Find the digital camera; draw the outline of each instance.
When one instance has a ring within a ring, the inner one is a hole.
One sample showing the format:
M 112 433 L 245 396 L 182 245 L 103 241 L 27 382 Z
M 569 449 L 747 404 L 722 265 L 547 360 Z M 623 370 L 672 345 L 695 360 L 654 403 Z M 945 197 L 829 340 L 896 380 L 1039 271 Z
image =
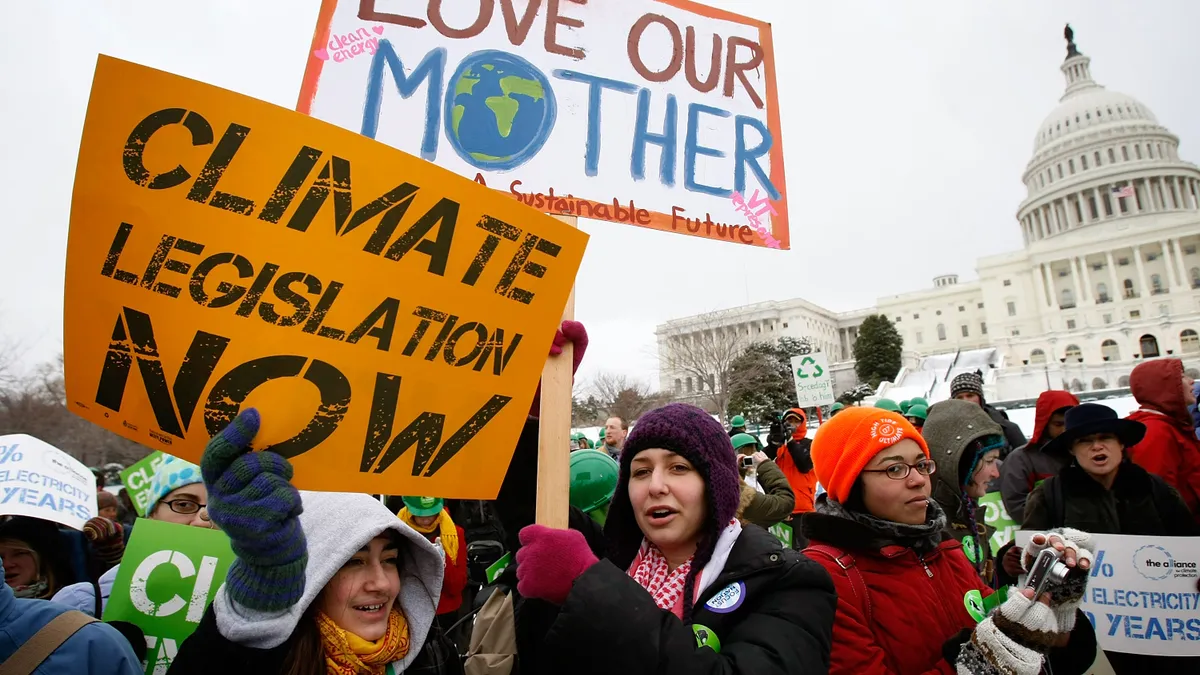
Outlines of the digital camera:
M 1034 590 L 1034 601 L 1051 587 L 1065 582 L 1070 571 L 1069 567 L 1061 561 L 1062 554 L 1051 547 L 1039 552 L 1031 567 L 1024 586 Z

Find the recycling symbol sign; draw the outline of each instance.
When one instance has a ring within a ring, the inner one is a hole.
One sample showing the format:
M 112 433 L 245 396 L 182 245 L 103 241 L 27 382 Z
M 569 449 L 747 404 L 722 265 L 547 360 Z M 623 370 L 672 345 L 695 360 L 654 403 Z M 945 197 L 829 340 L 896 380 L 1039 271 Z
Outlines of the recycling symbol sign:
M 825 370 L 812 356 L 804 356 L 800 362 L 800 366 L 795 375 L 801 379 L 806 379 L 810 377 L 819 378 L 824 374 Z
M 833 379 L 826 355 L 820 351 L 809 354 L 792 357 L 791 366 L 796 390 L 798 406 L 803 408 L 833 404 L 835 399 L 833 389 Z

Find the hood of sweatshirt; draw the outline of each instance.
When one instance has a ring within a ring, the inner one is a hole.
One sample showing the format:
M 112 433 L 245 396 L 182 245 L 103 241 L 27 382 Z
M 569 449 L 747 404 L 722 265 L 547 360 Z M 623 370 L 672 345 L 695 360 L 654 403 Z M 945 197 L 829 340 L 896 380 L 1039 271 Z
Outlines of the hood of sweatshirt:
M 947 517 L 953 521 L 961 509 L 963 488 L 959 481 L 960 464 L 967 446 L 977 439 L 992 435 L 1003 435 L 1003 430 L 982 407 L 972 402 L 950 399 L 936 404 L 930 408 L 922 433 L 929 447 L 930 456 L 937 464 L 937 469 L 933 476 L 932 496 L 946 512 Z
M 1059 390 L 1049 390 L 1041 393 L 1037 399 L 1035 415 L 1035 421 L 1033 433 L 1028 443 L 1029 447 L 1040 447 L 1042 440 L 1051 440 L 1044 437 L 1046 427 L 1054 413 L 1062 409 L 1079 405 L 1079 399 L 1069 391 Z
M 444 558 L 425 537 L 403 523 L 378 500 L 366 494 L 300 491 L 303 511 L 299 518 L 307 540 L 309 558 L 306 573 L 304 594 L 297 604 L 282 612 L 262 612 L 242 607 L 229 598 L 223 585 L 213 602 L 218 629 L 225 638 L 251 648 L 268 649 L 281 645 L 291 636 L 301 618 L 332 577 L 354 554 L 375 537 L 390 530 L 397 534 L 401 543 L 401 589 L 397 601 L 408 623 L 412 648 L 399 663 L 402 671 L 418 655 L 434 620 L 444 574 Z
M 1183 363 L 1180 359 L 1167 358 L 1145 362 L 1135 367 L 1130 376 L 1130 386 L 1131 392 L 1141 408 L 1160 412 L 1175 421 L 1177 425 L 1189 430 L 1193 428 L 1193 419 L 1184 398 L 1182 380 L 1184 373 Z

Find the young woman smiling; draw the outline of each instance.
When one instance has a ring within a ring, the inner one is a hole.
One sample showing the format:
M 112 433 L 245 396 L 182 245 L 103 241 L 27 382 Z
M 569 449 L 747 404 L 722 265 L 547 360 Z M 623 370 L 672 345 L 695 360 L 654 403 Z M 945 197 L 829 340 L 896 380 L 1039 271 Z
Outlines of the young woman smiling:
M 426 538 L 394 517 L 382 503 L 366 494 L 299 492 L 289 483 L 293 470 L 287 460 L 272 451 L 250 452 L 249 446 L 260 425 L 257 411 L 249 408 L 209 443 L 201 462 L 213 518 L 228 535 L 236 558 L 222 587 L 194 633 L 181 645 L 169 674 L 253 673 L 267 675 L 379 675 L 402 672 L 462 672 L 456 653 L 447 655 L 433 625 L 443 574 L 443 556 Z
M 827 492 L 817 499 L 816 512 L 805 517 L 803 528 L 811 543 L 805 552 L 831 573 L 838 596 L 830 672 L 837 675 L 1008 674 L 1037 675 L 1048 653 L 1055 674 L 1084 673 L 1095 658 L 1095 638 L 1089 622 L 1076 610 L 1086 588 L 1090 536 L 1079 531 L 1036 535 L 1023 554 L 1027 565 L 1047 545 L 1063 552 L 1065 565 L 1074 569 L 1068 582 L 1034 602 L 1031 591 L 1013 592 L 987 617 L 973 617 L 967 610 L 992 593 L 963 553 L 961 544 L 946 531 L 946 515 L 931 494 L 933 479 L 944 468 L 931 457 L 925 439 L 898 412 L 856 407 L 845 409 L 819 429 L 811 449 L 816 471 Z M 962 486 L 973 471 L 969 467 L 955 483 Z
M 516 572 L 519 593 L 548 607 L 548 616 L 538 611 L 518 612 L 517 631 L 522 673 L 657 675 L 735 674 L 776 675 L 827 672 L 835 598 L 827 575 L 814 563 L 783 547 L 777 539 L 757 526 L 743 527 L 735 518 L 741 482 L 730 437 L 710 415 L 690 405 L 672 404 L 642 415 L 624 443 L 617 486 L 604 527 L 575 512 L 569 531 L 531 525 L 521 530 Z M 541 627 L 535 639 L 523 639 L 531 633 L 527 624 L 536 613 Z

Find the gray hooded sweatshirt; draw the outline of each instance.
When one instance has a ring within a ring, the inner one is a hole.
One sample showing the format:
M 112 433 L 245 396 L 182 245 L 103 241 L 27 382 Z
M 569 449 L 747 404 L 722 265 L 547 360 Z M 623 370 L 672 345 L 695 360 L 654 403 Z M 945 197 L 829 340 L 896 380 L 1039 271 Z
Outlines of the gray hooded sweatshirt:
M 300 491 L 304 512 L 298 517 L 306 537 L 309 555 L 304 593 L 299 602 L 283 612 L 265 612 L 248 609 L 231 600 L 223 584 L 212 603 L 218 629 L 226 639 L 248 647 L 266 649 L 277 647 L 289 638 L 303 615 L 335 573 L 357 552 L 375 537 L 389 530 L 396 532 L 407 545 L 404 560 L 416 562 L 404 565 L 398 602 L 408 622 L 412 647 L 395 667 L 401 673 L 419 654 L 434 620 L 444 574 L 444 557 L 425 537 L 403 523 L 376 499 L 364 494 Z

